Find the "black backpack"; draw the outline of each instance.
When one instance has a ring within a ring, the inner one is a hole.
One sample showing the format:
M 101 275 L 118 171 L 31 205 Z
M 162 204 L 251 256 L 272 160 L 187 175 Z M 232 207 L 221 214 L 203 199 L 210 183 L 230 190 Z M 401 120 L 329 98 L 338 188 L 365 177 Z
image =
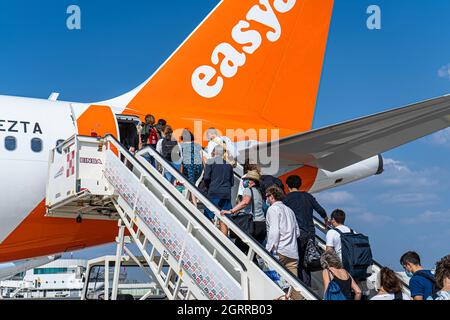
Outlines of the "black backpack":
M 279 178 L 269 175 L 262 175 L 260 179 L 260 189 L 263 199 L 264 200 L 265 200 L 266 190 L 270 187 L 274 185 L 275 185 L 279 186 L 284 192 L 284 186 L 282 182 Z
M 355 234 L 351 228 L 349 233 L 343 233 L 338 228 L 333 229 L 340 234 L 342 253 L 342 261 L 344 269 L 346 269 L 355 280 L 360 281 L 365 281 L 370 274 L 367 273 L 367 268 L 373 264 L 373 259 L 368 237 L 362 234 L 356 233 Z
M 303 265 L 309 272 L 314 272 L 322 270 L 321 264 L 320 262 L 321 254 L 319 251 L 313 238 L 310 238 L 307 243 L 305 250 Z
M 162 150 L 161 155 L 162 153 L 163 158 L 170 162 L 174 162 L 172 161 L 177 160 L 179 159 L 173 159 L 172 156 L 172 152 L 174 148 L 178 145 L 177 141 L 169 139 L 163 139 L 162 144 Z
M 396 292 L 394 295 L 394 299 L 392 300 L 403 300 L 403 294 L 400 290 L 400 292 Z

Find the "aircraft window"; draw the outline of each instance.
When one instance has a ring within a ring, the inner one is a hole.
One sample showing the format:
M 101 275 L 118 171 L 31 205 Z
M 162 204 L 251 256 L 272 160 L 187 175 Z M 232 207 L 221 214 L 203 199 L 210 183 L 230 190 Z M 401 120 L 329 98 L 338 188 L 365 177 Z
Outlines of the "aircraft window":
M 61 139 L 59 139 L 58 141 L 57 139 L 56 146 L 57 146 L 63 143 L 65 140 Z M 63 153 L 62 152 L 62 146 L 61 146 L 56 149 L 59 154 Z
M 5 143 L 4 141 L 5 148 L 9 151 L 14 151 L 16 148 L 17 147 L 16 138 L 12 136 L 9 136 L 5 138 Z
M 42 140 L 39 138 L 33 138 L 31 141 L 31 147 L 32 151 L 37 153 L 42 151 Z

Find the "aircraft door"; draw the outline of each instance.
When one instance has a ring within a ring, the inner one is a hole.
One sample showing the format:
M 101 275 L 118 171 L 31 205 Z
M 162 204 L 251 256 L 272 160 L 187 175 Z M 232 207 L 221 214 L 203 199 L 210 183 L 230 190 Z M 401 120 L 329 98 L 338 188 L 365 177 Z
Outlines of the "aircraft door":
M 116 115 L 118 125 L 119 129 L 119 139 L 122 145 L 126 146 L 126 149 L 133 152 L 138 150 L 140 143 L 140 139 L 137 127 L 140 123 L 140 119 L 136 116 L 122 115 Z

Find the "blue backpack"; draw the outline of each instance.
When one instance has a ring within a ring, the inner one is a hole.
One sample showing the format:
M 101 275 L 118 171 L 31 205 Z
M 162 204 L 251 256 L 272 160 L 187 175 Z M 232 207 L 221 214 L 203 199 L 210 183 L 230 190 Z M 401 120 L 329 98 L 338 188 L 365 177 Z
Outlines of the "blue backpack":
M 326 291 L 324 296 L 324 300 L 347 300 L 346 296 L 343 293 L 340 286 L 339 285 L 336 281 L 332 280 L 329 284 Z
M 348 271 L 353 278 L 358 281 L 365 281 L 369 275 L 367 272 L 367 268 L 373 264 L 372 253 L 368 237 L 359 233 L 355 233 L 351 228 L 349 233 L 344 233 L 335 227 L 334 230 L 340 234 L 342 249 L 342 261 L 344 269 Z

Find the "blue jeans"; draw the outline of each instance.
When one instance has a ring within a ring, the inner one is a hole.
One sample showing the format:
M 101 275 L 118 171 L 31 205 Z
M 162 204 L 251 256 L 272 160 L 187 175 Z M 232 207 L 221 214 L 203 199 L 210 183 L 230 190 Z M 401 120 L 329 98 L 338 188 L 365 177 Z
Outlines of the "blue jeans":
M 232 208 L 231 200 L 229 199 L 221 199 L 216 197 L 212 197 L 208 199 L 217 207 L 221 210 L 231 210 Z M 210 220 L 211 220 L 215 217 L 214 213 L 207 208 L 205 208 L 204 211 L 205 216 Z
M 166 170 L 164 170 L 164 176 L 169 182 L 173 184 L 175 181 L 175 177 Z M 181 164 L 178 164 L 171 162 L 171 165 L 178 171 L 180 171 L 181 167 Z

